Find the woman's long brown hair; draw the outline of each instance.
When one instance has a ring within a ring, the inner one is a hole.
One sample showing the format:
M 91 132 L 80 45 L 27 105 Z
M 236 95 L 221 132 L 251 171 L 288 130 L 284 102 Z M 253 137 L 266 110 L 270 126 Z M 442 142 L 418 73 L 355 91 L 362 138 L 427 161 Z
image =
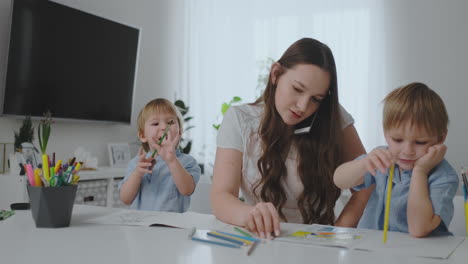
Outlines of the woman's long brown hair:
M 283 220 L 285 219 L 282 209 L 286 201 L 286 195 L 283 186 L 287 171 L 285 163 L 292 145 L 297 149 L 298 166 L 297 171 L 304 187 L 303 191 L 297 198 L 297 204 L 305 224 L 317 223 L 324 224 L 333 224 L 335 219 L 334 208 L 336 201 L 340 195 L 340 190 L 334 185 L 333 174 L 336 168 L 341 162 L 340 148 L 341 134 L 341 118 L 339 111 L 336 68 L 332 52 L 326 45 L 316 40 L 308 38 L 303 38 L 292 44 L 285 52 L 278 62 L 286 71 L 300 64 L 311 64 L 316 65 L 330 74 L 330 82 L 329 93 L 321 103 L 316 113 L 316 118 L 310 133 L 299 135 L 293 134 L 294 128 L 286 126 L 275 107 L 275 97 L 276 87 L 271 80 L 271 73 L 264 93 L 254 104 L 262 103 L 264 109 L 260 124 L 259 131 L 261 142 L 262 153 L 257 163 L 258 168 L 262 176 L 260 181 L 254 186 L 254 194 L 263 201 L 273 203 Z

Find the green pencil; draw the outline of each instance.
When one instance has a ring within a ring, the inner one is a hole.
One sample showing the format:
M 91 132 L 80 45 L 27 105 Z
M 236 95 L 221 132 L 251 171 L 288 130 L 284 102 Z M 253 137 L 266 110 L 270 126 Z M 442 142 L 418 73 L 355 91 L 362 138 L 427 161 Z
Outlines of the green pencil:
M 162 142 L 167 135 L 167 133 L 170 128 L 170 126 L 174 123 L 169 123 L 164 132 L 162 137 L 160 139 L 158 143 L 159 146 L 160 144 L 161 146 Z M 152 157 L 153 159 L 156 154 L 157 153 L 157 149 L 155 149 L 151 157 Z
M 234 230 L 237 231 L 245 236 L 249 237 L 253 237 L 252 235 L 241 229 L 237 227 L 234 227 Z

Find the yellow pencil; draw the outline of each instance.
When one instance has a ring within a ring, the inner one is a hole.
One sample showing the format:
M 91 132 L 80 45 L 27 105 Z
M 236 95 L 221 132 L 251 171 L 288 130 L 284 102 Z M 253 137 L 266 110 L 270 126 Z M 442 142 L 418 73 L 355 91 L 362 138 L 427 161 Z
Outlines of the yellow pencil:
M 394 170 L 394 166 L 393 164 L 390 168 L 389 177 L 388 175 L 387 191 L 386 198 L 385 213 L 384 222 L 383 239 L 383 243 L 386 243 L 387 239 L 387 235 L 390 209 L 390 205 L 393 182 Z
M 465 201 L 464 206 L 465 210 L 465 214 L 466 230 L 466 234 L 468 238 L 468 201 Z

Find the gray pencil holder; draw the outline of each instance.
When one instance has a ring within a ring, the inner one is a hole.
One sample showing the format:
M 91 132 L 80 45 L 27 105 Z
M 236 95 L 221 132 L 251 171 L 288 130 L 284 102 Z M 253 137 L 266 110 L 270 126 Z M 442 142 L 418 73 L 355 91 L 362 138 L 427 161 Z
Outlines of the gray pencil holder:
M 76 185 L 63 186 L 57 187 L 37 187 L 28 185 L 27 187 L 30 200 L 32 216 L 36 224 L 36 227 L 56 228 L 63 227 L 68 227 L 70 223 L 73 206 L 77 189 Z

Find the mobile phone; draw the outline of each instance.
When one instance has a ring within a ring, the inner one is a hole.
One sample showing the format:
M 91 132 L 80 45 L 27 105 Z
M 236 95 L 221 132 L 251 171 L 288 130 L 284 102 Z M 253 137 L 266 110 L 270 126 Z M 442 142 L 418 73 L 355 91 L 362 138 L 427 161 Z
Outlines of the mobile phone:
M 298 135 L 302 134 L 309 133 L 313 125 L 317 115 L 318 111 L 317 111 L 309 117 L 299 123 L 295 126 L 294 134 Z

